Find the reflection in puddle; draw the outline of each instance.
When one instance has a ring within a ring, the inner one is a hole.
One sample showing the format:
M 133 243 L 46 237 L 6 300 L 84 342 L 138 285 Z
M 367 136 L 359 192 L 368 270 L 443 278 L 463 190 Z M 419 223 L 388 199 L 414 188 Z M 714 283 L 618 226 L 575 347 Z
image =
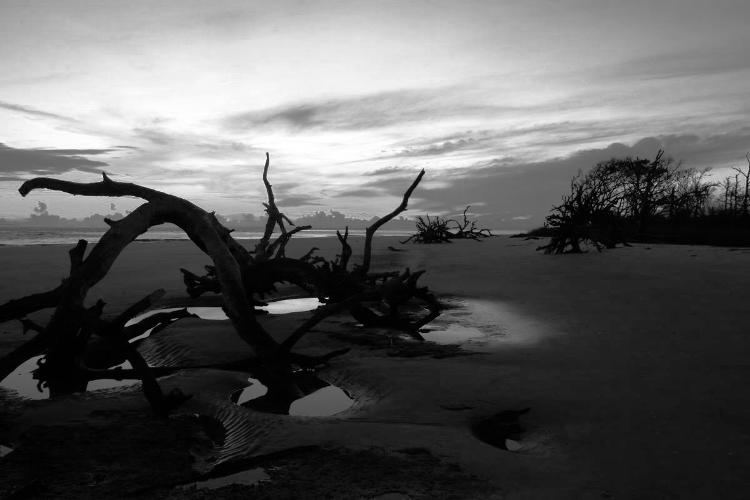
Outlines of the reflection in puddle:
M 45 387 L 40 390 L 37 386 L 38 380 L 33 378 L 33 372 L 38 366 L 37 362 L 43 356 L 39 355 L 31 358 L 20 365 L 10 374 L 0 382 L 0 387 L 11 390 L 17 391 L 21 397 L 34 400 L 49 399 L 49 389 Z M 91 391 L 119 387 L 131 386 L 140 382 L 139 380 L 124 380 L 102 379 L 89 382 L 87 387 L 87 391 Z M 118 366 L 124 369 L 128 369 L 133 368 L 128 361 Z
M 268 388 L 255 378 L 248 378 L 250 385 L 243 389 L 232 394 L 231 400 L 237 404 L 241 405 L 249 401 L 263 396 L 268 392 Z
M 271 479 L 263 468 L 255 468 L 229 475 L 197 482 L 182 486 L 183 489 L 194 487 L 201 489 L 216 489 L 231 485 L 244 485 L 246 486 L 253 485 L 259 482 Z
M 260 308 L 267 311 L 271 314 L 285 314 L 297 312 L 303 312 L 313 310 L 324 304 L 317 298 L 311 297 L 304 298 L 297 298 L 273 301 L 268 303 L 268 305 Z
M 0 387 L 17 391 L 23 397 L 29 399 L 49 399 L 49 390 L 43 387 L 41 391 L 37 388 L 37 381 L 33 377 L 32 373 L 37 367 L 37 361 L 43 356 L 36 356 L 29 359 L 20 365 L 0 383 Z M 314 310 L 324 304 L 316 298 L 297 298 L 274 301 L 261 308 L 272 314 L 284 314 Z M 228 319 L 221 307 L 187 307 L 188 311 L 202 319 L 209 320 L 224 320 Z M 107 389 L 132 385 L 138 383 L 138 380 L 120 380 L 104 379 L 90 382 L 87 388 L 88 391 Z M 176 311 L 183 308 L 167 308 L 148 311 L 128 321 L 125 326 L 133 325 L 145 318 L 158 313 Z M 131 343 L 149 336 L 153 329 L 151 329 L 130 340 Z M 128 361 L 118 367 L 125 369 L 132 368 Z M 255 399 L 263 394 L 248 396 L 246 400 Z M 256 381 L 254 391 L 263 385 Z
M 350 408 L 354 402 L 342 389 L 334 386 L 329 386 L 318 390 L 308 395 L 293 402 L 290 407 L 289 414 L 295 416 L 304 416 L 311 417 L 330 416 L 341 412 Z
M 267 306 L 258 308 L 272 314 L 284 314 L 310 311 L 324 305 L 318 298 L 310 297 L 304 298 L 296 298 L 273 301 L 269 302 Z M 208 320 L 227 320 L 228 317 L 221 307 L 192 306 L 187 308 L 188 312 L 197 316 L 201 319 Z M 158 313 L 170 312 L 179 310 L 183 308 L 162 308 L 148 311 L 128 321 L 127 326 L 137 323 L 143 319 Z M 147 337 L 152 332 L 149 330 L 141 335 L 132 339 L 131 342 Z
M 542 329 L 538 323 L 517 313 L 508 305 L 498 301 L 470 299 L 455 299 L 446 301 L 449 306 L 440 316 L 430 323 L 420 332 L 426 340 L 439 344 L 459 344 L 479 350 L 488 350 L 506 344 L 525 345 L 536 343 L 541 337 Z
M 531 408 L 525 408 L 521 410 L 505 410 L 476 422 L 471 426 L 471 430 L 474 436 L 486 443 L 504 450 L 515 452 L 520 451 L 524 446 L 521 441 L 521 437 L 525 431 L 525 427 L 521 422 L 521 417 L 529 412 Z
M 292 401 L 282 398 L 274 398 L 274 394 L 269 394 L 268 388 L 255 378 L 248 378 L 250 385 L 241 390 L 234 392 L 229 398 L 237 405 L 248 407 L 260 411 L 287 414 L 294 416 L 317 417 L 331 416 L 346 410 L 354 404 L 354 400 L 341 388 L 331 385 L 310 374 L 306 374 L 297 380 L 299 388 L 308 393 L 301 398 Z
M 40 391 L 37 387 L 37 380 L 33 378 L 32 371 L 38 367 L 37 361 L 43 356 L 39 355 L 31 358 L 20 365 L 0 383 L 3 388 L 17 391 L 24 398 L 37 400 L 40 399 L 47 399 L 49 396 L 49 390 L 45 388 Z

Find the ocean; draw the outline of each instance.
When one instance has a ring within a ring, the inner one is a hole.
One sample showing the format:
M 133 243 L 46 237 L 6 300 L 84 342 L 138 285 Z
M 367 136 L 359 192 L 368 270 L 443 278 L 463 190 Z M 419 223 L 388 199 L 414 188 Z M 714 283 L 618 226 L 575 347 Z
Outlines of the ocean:
M 0 246 L 42 245 L 63 244 L 75 244 L 79 239 L 84 239 L 91 243 L 96 243 L 108 228 L 93 228 L 12 226 L 0 226 Z M 175 227 L 174 229 L 157 227 L 139 236 L 137 240 L 142 241 L 183 240 L 189 239 L 184 232 Z M 308 238 L 335 237 L 336 230 L 311 229 L 294 234 L 294 238 Z M 232 233 L 235 239 L 242 240 L 258 240 L 262 235 L 262 231 L 238 231 Z M 392 230 L 382 229 L 377 232 L 377 236 L 393 236 L 406 238 L 415 232 L 411 230 Z M 500 235 L 517 234 L 520 230 L 492 230 L 493 234 Z M 350 236 L 365 236 L 365 229 L 349 230 Z
M 0 246 L 75 244 L 79 239 L 84 239 L 91 243 L 96 243 L 108 228 L 39 227 L 23 226 L 0 226 Z M 188 240 L 187 235 L 176 227 L 172 229 L 152 229 L 138 237 L 138 241 L 183 240 Z M 293 238 L 308 238 L 335 237 L 337 230 L 316 230 L 312 229 L 299 232 Z M 232 232 L 233 238 L 241 240 L 258 240 L 262 235 L 262 231 L 238 231 Z M 389 236 L 408 237 L 414 231 L 404 230 L 379 230 L 376 235 Z M 364 236 L 365 229 L 348 231 L 353 236 Z

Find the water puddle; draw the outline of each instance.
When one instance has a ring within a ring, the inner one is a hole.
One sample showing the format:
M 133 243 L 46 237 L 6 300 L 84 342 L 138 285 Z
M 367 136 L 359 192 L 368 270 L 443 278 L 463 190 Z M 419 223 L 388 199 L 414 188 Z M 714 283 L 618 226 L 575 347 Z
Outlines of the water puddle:
M 524 443 L 520 440 L 526 429 L 520 421 L 522 416 L 529 412 L 529 407 L 521 410 L 509 410 L 503 411 L 474 423 L 470 428 L 475 437 L 484 442 L 491 445 L 508 451 L 515 452 L 521 451 L 525 448 Z
M 439 344 L 458 344 L 474 350 L 490 350 L 499 346 L 511 344 L 520 345 L 528 345 L 538 342 L 542 335 L 541 325 L 529 318 L 521 315 L 506 304 L 496 301 L 473 299 L 454 299 L 445 301 L 450 308 L 443 311 L 440 316 L 419 331 L 426 340 Z
M 32 373 L 37 367 L 37 362 L 43 356 L 36 356 L 29 359 L 17 367 L 13 372 L 0 382 L 0 387 L 16 391 L 24 398 L 37 400 L 49 398 L 49 389 L 43 388 L 39 389 Z M 284 314 L 314 310 L 324 304 L 317 298 L 308 297 L 306 298 L 296 298 L 273 301 L 261 308 L 271 314 Z M 209 320 L 227 320 L 228 318 L 221 307 L 187 307 L 188 311 L 202 319 Z M 138 383 L 138 380 L 123 380 L 103 379 L 90 382 L 86 391 L 107 389 L 128 386 Z M 134 324 L 145 318 L 158 313 L 176 311 L 183 308 L 166 308 L 148 311 L 128 321 L 127 326 Z M 152 332 L 153 328 L 130 340 L 131 343 L 149 336 Z M 125 369 L 130 369 L 131 365 L 127 362 L 119 366 Z M 251 396 L 248 400 L 256 398 L 260 396 Z
M 311 311 L 325 304 L 321 302 L 318 298 L 310 297 L 296 298 L 286 299 L 269 302 L 267 306 L 259 307 L 259 309 L 275 315 Z M 187 308 L 188 312 L 197 316 L 201 319 L 218 321 L 230 319 L 221 307 L 192 306 Z M 173 312 L 183 308 L 162 308 L 148 311 L 128 321 L 127 326 L 134 324 L 150 316 L 158 313 Z M 139 336 L 130 340 L 133 342 L 148 337 L 153 329 L 151 329 Z
M 179 488 L 184 489 L 188 489 L 194 487 L 198 489 L 216 489 L 231 485 L 237 485 L 250 486 L 270 479 L 264 468 L 254 468 L 218 478 L 213 478 L 184 485 Z
M 329 385 L 293 402 L 290 407 L 289 414 L 295 416 L 318 417 L 331 416 L 349 409 L 354 403 L 347 393 L 340 388 Z
M 297 312 L 304 312 L 314 310 L 325 304 L 321 302 L 318 298 L 310 297 L 303 298 L 296 298 L 280 300 L 269 302 L 267 306 L 259 308 L 271 314 L 285 314 Z
M 10 374 L 0 382 L 0 386 L 6 389 L 17 391 L 20 396 L 27 399 L 36 400 L 49 399 L 49 389 L 45 387 L 40 388 L 37 386 L 38 380 L 33 378 L 33 372 L 38 366 L 38 360 L 43 357 L 41 355 L 30 358 L 20 365 Z M 87 391 L 106 389 L 129 386 L 139 383 L 139 380 L 125 380 L 102 379 L 89 382 L 87 387 Z M 125 369 L 133 368 L 127 361 L 117 367 Z
M 249 385 L 245 388 L 232 394 L 229 398 L 238 405 L 242 405 L 247 402 L 258 398 L 267 394 L 268 388 L 256 379 L 248 378 Z
M 276 397 L 268 392 L 268 388 L 255 378 L 248 378 L 249 385 L 243 389 L 235 392 L 229 397 L 235 404 L 263 411 L 286 414 L 293 416 L 316 417 L 325 417 L 335 415 L 348 409 L 354 404 L 354 400 L 342 389 L 319 379 L 313 375 L 306 374 L 298 379 L 298 386 L 307 394 L 301 398 L 291 401 Z

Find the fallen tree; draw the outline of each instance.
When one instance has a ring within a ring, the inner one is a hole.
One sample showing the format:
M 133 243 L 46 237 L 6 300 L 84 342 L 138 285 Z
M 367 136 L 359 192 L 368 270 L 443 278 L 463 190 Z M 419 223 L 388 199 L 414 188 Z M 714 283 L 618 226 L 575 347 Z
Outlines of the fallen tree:
M 285 256 L 285 246 L 294 234 L 310 227 L 305 225 L 288 231 L 286 225 L 295 226 L 277 207 L 272 187 L 267 176 L 269 164 L 267 158 L 263 178 L 267 193 L 267 201 L 264 205 L 268 218 L 264 234 L 255 248 L 240 264 L 246 296 L 251 303 L 262 306 L 266 294 L 274 292 L 278 283 L 290 283 L 318 297 L 322 302 L 336 306 L 336 310 L 346 309 L 358 321 L 366 326 L 397 329 L 421 340 L 419 329 L 439 315 L 440 305 L 427 288 L 417 286 L 417 281 L 424 271 L 412 272 L 408 269 L 402 272 L 370 273 L 373 237 L 379 228 L 407 209 L 409 198 L 426 172 L 421 171 L 406 191 L 401 202 L 393 211 L 377 220 L 366 229 L 362 262 L 349 267 L 353 251 L 348 241 L 348 226 L 343 233 L 336 231 L 342 250 L 332 261 L 315 255 L 315 247 L 297 260 Z M 199 276 L 185 269 L 181 269 L 188 294 L 193 298 L 205 293 L 218 293 L 222 290 L 213 267 L 207 266 L 205 275 Z M 402 305 L 415 299 L 427 307 L 428 313 L 421 317 L 413 318 L 401 313 Z M 281 233 L 272 242 L 272 236 L 276 226 Z M 381 303 L 388 307 L 384 314 L 378 310 Z
M 479 241 L 483 238 L 492 236 L 490 229 L 477 227 L 477 221 L 468 219 L 467 213 L 471 206 L 467 206 L 462 213 L 462 222 L 455 219 L 448 219 L 438 216 L 431 218 L 428 214 L 424 217 L 418 215 L 416 225 L 417 229 L 416 233 L 400 243 L 404 244 L 411 241 L 417 243 L 429 244 L 438 243 L 449 243 L 453 240 L 458 239 L 468 239 Z
M 312 368 L 346 352 L 347 348 L 316 357 L 293 352 L 295 344 L 319 322 L 332 314 L 347 309 L 356 317 L 378 326 L 399 328 L 419 337 L 418 328 L 439 314 L 439 304 L 426 288 L 416 286 L 422 272 L 370 273 L 372 238 L 379 227 L 406 209 L 409 198 L 424 174 L 423 170 L 406 192 L 400 205 L 367 229 L 363 262 L 348 270 L 351 248 L 347 242 L 348 230 L 338 234 L 342 252 L 333 262 L 314 256 L 314 249 L 298 260 L 285 257 L 285 247 L 292 236 L 307 227 L 286 228 L 294 224 L 278 209 L 268 177 L 269 159 L 267 154 L 263 177 L 268 196 L 265 206 L 268 217 L 264 235 L 251 252 L 239 244 L 213 214 L 181 198 L 135 184 L 112 181 L 105 173 L 99 183 L 80 183 L 48 178 L 35 178 L 24 183 L 19 190 L 23 197 L 35 189 L 47 189 L 83 196 L 134 196 L 147 201 L 120 221 L 105 220 L 110 227 L 86 256 L 87 242 L 82 239 L 70 252 L 70 271 L 62 284 L 51 290 L 10 301 L 0 307 L 0 322 L 16 319 L 23 321 L 24 329 L 37 332 L 34 337 L 0 360 L 0 380 L 30 357 L 44 354 L 35 375 L 40 384 L 48 385 L 52 397 L 83 391 L 89 381 L 104 378 L 134 378 L 142 380 L 145 396 L 157 412 L 165 414 L 187 397 L 178 391 L 164 395 L 156 378 L 176 368 L 148 367 L 131 340 L 151 328 L 161 328 L 188 315 L 187 311 L 156 314 L 130 325 L 125 325 L 154 304 L 164 291 L 154 292 L 113 318 L 103 319 L 104 302 L 100 300 L 90 307 L 84 306 L 89 290 L 105 276 L 124 248 L 152 226 L 168 222 L 179 226 L 195 245 L 212 259 L 205 276 L 198 276 L 186 270 L 182 271 L 190 296 L 197 296 L 206 292 L 220 293 L 225 311 L 236 333 L 248 346 L 250 352 L 244 365 L 280 400 L 291 401 L 303 395 L 295 380 L 294 367 Z M 280 342 L 271 337 L 257 320 L 254 306 L 280 282 L 294 283 L 328 302 Z M 413 320 L 399 315 L 399 308 L 413 298 L 427 303 L 429 312 L 424 318 Z M 53 307 L 54 312 L 47 325 L 38 325 L 26 318 L 30 313 Z M 387 303 L 388 314 L 379 314 L 370 305 L 377 302 Z M 126 360 L 130 362 L 132 369 L 113 368 Z M 270 240 L 276 226 L 281 233 L 274 241 Z

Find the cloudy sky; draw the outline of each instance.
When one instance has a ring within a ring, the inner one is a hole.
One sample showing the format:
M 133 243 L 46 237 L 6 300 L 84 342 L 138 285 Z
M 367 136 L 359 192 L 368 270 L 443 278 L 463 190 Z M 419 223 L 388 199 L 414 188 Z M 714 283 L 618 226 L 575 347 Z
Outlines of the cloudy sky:
M 420 167 L 428 171 L 408 213 L 453 213 L 468 203 L 494 227 L 539 226 L 551 205 L 559 200 L 573 174 L 611 156 L 652 155 L 660 146 L 692 168 L 713 167 L 720 175 L 733 165 L 742 166 L 750 146 L 750 4 L 745 0 L 654 0 L 320 1 L 161 1 L 2 0 L 0 14 L 0 217 L 27 216 L 39 200 L 47 203 L 52 214 L 79 216 L 108 211 L 110 200 L 84 200 L 65 195 L 37 193 L 24 200 L 15 192 L 21 180 L 42 174 L 92 182 L 103 169 L 119 180 L 135 181 L 182 196 L 219 213 L 260 212 L 263 193 L 259 182 L 265 150 L 271 153 L 272 177 L 282 208 L 292 216 L 330 207 L 360 217 L 388 212 Z M 122 200 L 117 209 L 136 207 L 136 202 Z

